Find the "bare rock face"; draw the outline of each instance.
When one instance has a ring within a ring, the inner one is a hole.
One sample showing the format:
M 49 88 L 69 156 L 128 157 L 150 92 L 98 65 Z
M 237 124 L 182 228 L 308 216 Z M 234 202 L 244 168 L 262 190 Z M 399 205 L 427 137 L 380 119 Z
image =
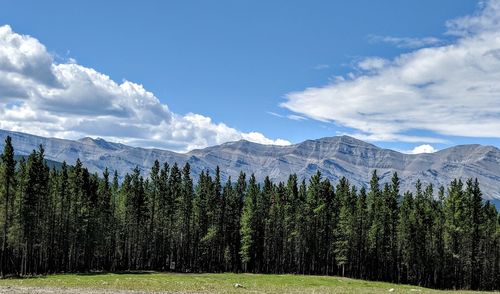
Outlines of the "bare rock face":
M 101 173 L 106 166 L 112 171 L 117 171 L 122 176 L 138 166 L 146 176 L 155 160 L 183 165 L 188 161 L 191 166 L 192 174 L 195 179 L 204 169 L 213 174 L 218 165 L 221 170 L 223 180 L 231 176 L 234 180 L 241 171 L 249 174 L 254 173 L 258 181 L 262 181 L 268 174 L 273 181 L 286 181 L 290 173 L 296 173 L 300 179 L 307 179 L 319 169 L 323 176 L 335 181 L 344 176 L 358 187 L 367 186 L 372 171 L 376 169 L 383 183 L 389 181 L 393 172 L 397 172 L 402 181 L 402 191 L 412 190 L 418 178 L 424 185 L 433 184 L 436 188 L 442 185 L 447 185 L 453 178 L 479 178 L 485 199 L 500 199 L 500 150 L 492 146 L 472 145 L 460 145 L 429 154 L 409 155 L 386 149 L 346 136 L 331 137 L 311 140 L 288 146 L 263 145 L 246 141 L 231 142 L 185 153 L 177 153 L 165 150 L 138 148 L 99 139 L 85 138 L 76 141 L 42 137 L 21 133 L 0 130 L 0 148 L 3 148 L 4 139 L 9 134 L 12 138 L 16 154 L 27 155 L 40 145 L 44 146 L 47 159 L 72 164 L 79 158 L 90 171 Z

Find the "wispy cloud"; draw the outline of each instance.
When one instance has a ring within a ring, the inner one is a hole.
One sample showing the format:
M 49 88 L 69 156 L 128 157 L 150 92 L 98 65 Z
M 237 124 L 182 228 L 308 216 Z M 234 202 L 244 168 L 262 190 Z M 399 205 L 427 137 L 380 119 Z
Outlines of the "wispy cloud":
M 304 117 L 299 115 L 290 114 L 288 115 L 287 116 L 288 119 L 299 121 L 306 120 L 308 119 Z
M 412 49 L 438 45 L 442 44 L 444 42 L 440 39 L 435 37 L 425 37 L 421 38 L 411 37 L 398 37 L 390 36 L 368 35 L 368 41 L 372 43 L 388 43 L 395 46 L 399 48 L 408 48 Z
M 329 69 L 330 67 L 330 65 L 326 64 L 319 64 L 317 65 L 312 68 L 316 70 L 320 70 Z
M 320 87 L 313 87 L 300 91 L 287 94 L 285 101 L 281 106 L 300 115 L 321 121 L 328 121 L 357 130 L 361 136 L 374 140 L 431 143 L 438 142 L 443 135 L 473 137 L 500 137 L 500 53 L 500 0 L 485 2 L 475 14 L 448 22 L 448 27 L 461 36 L 452 43 L 444 45 L 427 47 L 411 51 L 388 61 L 379 61 L 373 59 L 361 66 L 361 72 Z M 436 134 L 436 138 L 413 136 L 414 130 L 421 130 L 431 134 Z
M 285 116 L 277 113 L 276 112 L 268 111 L 267 113 L 273 116 L 280 118 L 285 118 Z
M 307 120 L 307 118 L 299 115 L 294 114 L 290 114 L 284 115 L 274 112 L 270 111 L 266 112 L 271 115 L 279 118 L 283 118 L 298 121 Z
M 365 141 L 378 142 L 376 141 L 383 142 L 400 142 L 419 143 L 423 142 L 434 143 L 449 143 L 448 140 L 436 137 L 423 136 L 400 134 L 379 133 L 373 134 L 369 134 L 356 132 L 354 133 L 341 133 L 344 135 L 348 135 L 357 139 Z
M 357 67 L 362 70 L 368 71 L 377 70 L 384 68 L 389 62 L 389 61 L 383 58 L 377 57 L 368 57 L 358 62 Z
M 85 136 L 95 136 L 140 146 L 161 147 L 182 151 L 199 148 L 234 140 L 245 139 L 259 143 L 285 145 L 291 143 L 282 139 L 272 140 L 257 132 L 242 132 L 224 124 L 213 122 L 211 118 L 198 114 L 180 115 L 171 111 L 167 105 L 160 102 L 158 98 L 141 85 L 126 80 L 121 83 L 115 82 L 108 76 L 93 69 L 78 64 L 76 60 L 71 58 L 61 63 L 55 61 L 56 57 L 48 52 L 43 44 L 33 37 L 14 33 L 10 26 L 0 26 L 0 128 L 17 131 L 24 131 L 40 135 L 74 139 Z

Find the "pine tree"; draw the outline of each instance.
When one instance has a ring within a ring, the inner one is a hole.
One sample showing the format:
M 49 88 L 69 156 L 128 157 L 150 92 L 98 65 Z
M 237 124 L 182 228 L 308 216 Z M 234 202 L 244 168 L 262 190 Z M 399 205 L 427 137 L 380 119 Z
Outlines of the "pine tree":
M 44 150 L 41 145 L 38 151 L 34 151 L 28 158 L 26 167 L 25 184 L 25 189 L 21 199 L 20 208 L 20 222 L 22 233 L 23 252 L 21 274 L 44 272 L 46 263 L 42 262 L 46 259 L 46 244 L 44 244 L 47 228 L 44 226 L 37 226 L 37 224 L 45 224 L 47 213 L 46 207 L 48 195 L 48 168 L 45 164 L 44 159 Z
M 193 185 L 190 173 L 190 167 L 189 163 L 186 163 L 183 169 L 182 176 L 182 186 L 180 204 L 179 206 L 181 219 L 180 230 L 180 240 L 179 244 L 182 249 L 180 254 L 181 256 L 180 260 L 183 267 L 188 269 L 192 267 L 190 254 L 191 254 L 191 225 L 192 208 L 193 196 L 194 192 L 193 189 Z
M 206 233 L 203 237 L 206 249 L 207 263 L 206 269 L 209 271 L 221 271 L 219 258 L 220 258 L 219 248 L 221 240 L 221 231 L 219 233 L 221 217 L 221 194 L 220 171 L 217 167 L 215 173 L 215 177 L 213 180 L 210 176 L 206 193 L 206 213 L 207 229 Z
M 339 206 L 333 187 L 328 179 L 324 179 L 321 183 L 320 196 L 320 205 L 317 211 L 319 216 L 320 221 L 319 226 L 321 229 L 317 237 L 319 241 L 318 244 L 319 251 L 317 256 L 318 260 L 318 273 L 322 274 L 331 275 L 335 273 L 336 266 L 335 255 L 335 248 L 330 244 L 334 244 L 334 229 L 338 222 L 338 216 Z
M 416 242 L 415 237 L 415 227 L 416 223 L 415 216 L 414 199 L 412 193 L 406 192 L 402 199 L 399 212 L 399 218 L 397 230 L 398 246 L 398 258 L 399 262 L 398 269 L 398 282 L 403 283 L 411 283 L 415 281 L 416 272 L 415 267 L 415 257 L 416 250 L 415 246 Z
M 368 218 L 368 211 L 366 190 L 363 186 L 360 190 L 359 195 L 356 201 L 356 210 L 355 210 L 353 246 L 354 256 L 354 272 L 353 276 L 359 278 L 365 278 L 367 273 L 367 267 L 366 263 L 367 259 L 367 236 L 369 227 Z
M 170 183 L 169 178 L 170 168 L 168 163 L 164 163 L 160 171 L 159 179 L 158 209 L 157 217 L 158 225 L 158 236 L 156 248 L 158 248 L 157 257 L 158 268 L 163 270 L 170 269 L 172 246 L 172 221 L 174 205 L 171 190 L 169 185 Z
M 48 199 L 49 203 L 47 207 L 49 211 L 48 216 L 48 231 L 47 238 L 48 256 L 46 262 L 46 271 L 52 271 L 56 268 L 56 264 L 59 264 L 59 257 L 57 254 L 58 244 L 57 242 L 58 238 L 57 234 L 59 226 L 58 221 L 59 218 L 58 213 L 59 212 L 58 205 L 59 196 L 58 191 L 59 183 L 59 174 L 54 166 L 50 171 L 49 175 L 48 192 L 49 190 L 48 196 L 49 195 Z
M 60 259 L 58 265 L 59 268 L 66 270 L 69 263 L 69 240 L 68 235 L 70 227 L 70 216 L 71 200 L 69 192 L 69 182 L 68 167 L 65 161 L 64 163 L 63 161 L 59 175 L 59 179 L 57 182 L 58 186 L 56 187 L 59 200 L 57 201 L 59 210 L 58 217 L 59 217 L 58 224 L 57 242 L 59 249 L 57 252 Z
M 415 224 L 414 228 L 415 232 L 415 253 L 416 257 L 415 262 L 416 276 L 415 281 L 419 281 L 421 286 L 426 284 L 425 278 L 428 268 L 428 261 L 427 250 L 429 237 L 428 234 L 429 223 L 427 217 L 427 199 L 424 194 L 421 183 L 418 179 L 417 181 L 415 189 L 416 190 L 415 195 L 414 206 Z
M 239 259 L 240 240 L 239 236 L 240 224 L 240 211 L 241 207 L 240 200 L 231 182 L 231 178 L 230 176 L 223 189 L 223 196 L 226 201 L 226 206 L 224 222 L 225 244 L 224 253 L 224 264 L 225 270 L 236 272 L 239 272 Z
M 244 202 L 246 198 L 247 190 L 246 173 L 240 172 L 234 191 L 228 190 L 230 198 L 228 196 L 228 222 L 229 244 L 230 260 L 232 261 L 230 270 L 238 272 L 242 270 L 242 266 L 240 253 L 241 247 L 241 219 L 243 212 Z
M 352 260 L 350 255 L 353 241 L 352 238 L 353 232 L 352 221 L 354 213 L 354 203 L 352 195 L 351 197 L 350 185 L 348 181 L 345 177 L 342 177 L 337 186 L 336 194 L 340 206 L 338 223 L 335 228 L 335 257 L 336 263 L 340 270 L 341 275 L 345 276 L 346 272 L 346 268 Z
M 444 206 L 445 214 L 445 240 L 446 260 L 447 276 L 445 277 L 447 285 L 454 288 L 463 288 L 463 270 L 464 272 L 463 262 L 465 257 L 464 244 L 464 240 L 463 239 L 466 232 L 466 221 L 467 217 L 466 212 L 466 201 L 463 190 L 463 183 L 459 180 L 453 180 L 449 187 L 448 196 L 445 200 Z
M 399 209 L 398 205 L 400 198 L 400 180 L 398 176 L 397 172 L 395 172 L 392 177 L 391 182 L 388 193 L 386 194 L 387 212 L 387 223 L 388 231 L 387 233 L 389 240 L 387 244 L 388 248 L 387 252 L 389 259 L 389 281 L 397 281 L 397 266 L 398 262 L 397 241 L 397 229 L 399 218 Z
M 223 193 L 220 171 L 220 169 L 217 165 L 216 170 L 214 184 L 214 192 L 216 204 L 215 207 L 215 218 L 217 229 L 216 244 L 215 248 L 216 252 L 215 262 L 217 271 L 225 271 L 224 258 L 226 245 L 226 225 L 227 195 Z
M 161 218 L 158 214 L 160 203 L 160 192 L 161 188 L 160 175 L 160 162 L 156 159 L 151 169 L 150 176 L 149 174 L 150 181 L 148 186 L 147 184 L 147 198 L 149 215 L 148 236 L 148 267 L 154 267 L 159 264 L 157 255 L 159 251 L 159 242 L 160 236 L 159 231 L 160 229 L 158 223 L 160 218 Z
M 10 251 L 8 237 L 8 232 L 12 222 L 15 190 L 15 170 L 16 162 L 14 159 L 14 149 L 13 149 L 11 137 L 7 135 L 5 142 L 3 153 L 1 156 L 0 167 L 1 186 L 0 187 L 0 200 L 3 205 L 3 224 L 2 245 L 0 255 L 0 273 L 3 278 L 5 275 L 5 270 L 7 270 L 7 256 L 10 256 Z
M 113 208 L 112 203 L 113 202 L 108 170 L 107 167 L 103 173 L 103 177 L 99 180 L 97 214 L 97 242 L 98 246 L 97 253 L 98 259 L 97 263 L 99 269 L 109 269 L 109 265 L 111 264 L 111 258 L 114 254 L 113 249 L 114 226 Z
M 180 231 L 183 225 L 183 217 L 181 208 L 182 190 L 182 179 L 181 172 L 175 162 L 170 170 L 168 185 L 169 190 L 167 196 L 167 203 L 169 220 L 167 225 L 170 229 L 168 237 L 171 240 L 169 246 L 169 268 L 173 270 L 183 269 L 180 263 L 180 236 L 181 232 Z
M 444 288 L 443 277 L 445 269 L 445 259 L 444 236 L 445 221 L 444 208 L 445 189 L 442 185 L 438 190 L 438 194 L 436 199 L 433 199 L 433 208 L 432 212 L 433 216 L 432 241 L 432 245 L 431 252 L 432 250 L 433 270 L 433 276 L 431 280 L 431 284 L 439 288 Z
M 265 220 L 264 237 L 263 246 L 265 243 L 265 246 L 262 258 L 264 263 L 260 271 L 263 272 L 279 272 L 281 264 L 280 264 L 282 251 L 281 253 L 282 239 L 282 229 L 280 226 L 282 225 L 281 214 L 281 201 L 279 192 L 275 186 L 271 182 L 268 177 L 266 178 L 262 193 L 265 197 L 270 199 L 269 204 L 269 211 L 268 216 Z
M 212 180 L 208 173 L 203 170 L 199 177 L 198 184 L 193 203 L 193 209 L 194 243 L 197 246 L 192 249 L 194 250 L 193 257 L 198 270 L 202 270 L 208 266 L 211 257 L 209 252 L 211 243 L 215 232 L 209 232 L 208 202 L 212 191 Z
M 469 196 L 469 207 L 470 227 L 469 231 L 470 237 L 469 241 L 470 247 L 471 270 L 470 271 L 470 288 L 476 290 L 478 289 L 480 284 L 482 256 L 481 255 L 481 238 L 483 226 L 482 225 L 484 221 L 483 216 L 482 194 L 477 177 L 473 182 L 471 178 L 467 182 L 467 188 Z
M 256 260 L 255 269 L 258 272 L 262 272 L 264 269 L 265 257 L 265 238 L 266 224 L 269 220 L 269 211 L 271 206 L 271 202 L 276 199 L 273 198 L 277 197 L 274 190 L 274 185 L 271 181 L 269 177 L 264 178 L 263 190 L 258 193 L 256 201 L 255 214 L 254 221 L 255 219 L 255 237 L 254 241 L 255 259 Z
M 309 205 L 307 205 L 307 187 L 305 181 L 306 180 L 302 180 L 298 190 L 297 207 L 302 209 L 298 209 L 295 218 L 296 227 L 297 235 L 297 242 L 295 250 L 296 258 L 296 262 L 297 272 L 303 274 L 307 273 L 309 269 L 309 265 L 310 259 L 308 259 L 308 242 L 310 230 L 309 227 L 310 220 L 309 218 L 311 210 Z
M 270 273 L 299 273 L 336 275 L 422 285 L 427 287 L 489 290 L 500 289 L 500 216 L 494 206 L 483 200 L 478 180 L 468 179 L 465 186 L 460 180 L 453 180 L 447 188 L 440 187 L 435 196 L 433 186 L 416 182 L 414 193 L 408 192 L 400 199 L 400 181 L 396 173 L 382 188 L 376 171 L 372 174 L 369 193 L 363 186 L 359 192 L 344 178 L 333 184 L 318 172 L 309 179 L 309 185 L 304 178 L 298 186 L 297 175 L 290 175 L 287 183 L 273 183 L 268 177 L 264 180 L 262 189 L 253 174 L 248 184 L 242 172 L 234 186 L 230 177 L 222 188 L 220 168 L 212 176 L 206 171 L 202 172 L 197 183 L 192 182 L 189 163 L 181 171 L 177 165 L 155 162 L 148 177 L 144 179 L 138 167 L 122 178 L 114 171 L 112 182 L 107 168 L 102 175 L 88 171 L 78 159 L 72 167 L 63 162 L 60 168 L 47 168 L 42 147 L 20 160 L 16 168 L 12 149 L 7 143 L 0 162 L 0 225 L 3 245 L 0 252 L 4 258 L 0 263 L 3 275 L 19 274 L 26 275 L 59 272 L 84 272 L 98 270 L 160 270 L 217 272 L 222 271 Z
M 256 218 L 257 214 L 257 198 L 260 192 L 259 187 L 256 182 L 255 176 L 252 174 L 249 181 L 248 190 L 245 196 L 241 219 L 240 233 L 241 235 L 241 244 L 240 255 L 244 271 L 253 272 L 255 271 L 255 264 L 256 246 L 257 222 Z
M 481 232 L 480 241 L 480 253 L 478 274 L 480 278 L 479 284 L 481 289 L 493 290 L 496 286 L 495 284 L 498 279 L 498 266 L 496 263 L 498 259 L 498 255 L 500 254 L 498 243 L 497 223 L 498 217 L 498 213 L 494 206 L 487 202 L 482 208 L 483 221 L 481 227 L 480 234 Z
M 284 216 L 283 215 L 284 245 L 284 267 L 287 272 L 297 272 L 298 267 L 297 266 L 297 250 L 299 238 L 299 225 L 297 222 L 296 217 L 300 208 L 299 206 L 298 191 L 297 175 L 294 174 L 289 176 L 287 183 L 283 210 Z
M 125 205 L 126 203 L 126 217 L 128 221 L 128 234 L 129 238 L 127 238 L 126 251 L 128 256 L 127 267 L 129 269 L 134 269 L 143 268 L 143 258 L 145 251 L 145 241 L 143 228 L 146 227 L 146 216 L 148 212 L 147 208 L 147 204 L 144 187 L 144 178 L 140 175 L 140 171 L 137 166 L 133 171 L 133 172 L 130 178 L 130 188 L 126 196 Z
M 368 194 L 367 200 L 369 207 L 369 220 L 368 243 L 369 257 L 370 255 L 369 264 L 369 268 L 371 269 L 371 273 L 369 273 L 369 277 L 373 279 L 383 279 L 384 272 L 386 269 L 384 264 L 386 259 L 385 252 L 385 224 L 386 206 L 379 184 L 379 178 L 376 170 L 373 171 L 370 183 L 370 190 Z

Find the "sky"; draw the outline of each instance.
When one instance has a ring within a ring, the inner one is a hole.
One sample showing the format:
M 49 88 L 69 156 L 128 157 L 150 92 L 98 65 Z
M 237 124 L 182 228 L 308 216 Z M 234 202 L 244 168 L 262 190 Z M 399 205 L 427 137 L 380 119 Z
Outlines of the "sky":
M 181 152 L 242 139 L 265 144 L 285 145 L 328 136 L 350 135 L 382 147 L 410 153 L 432 152 L 455 145 L 478 143 L 500 147 L 500 0 L 483 1 L 469 0 L 436 0 L 266 1 L 191 1 L 45 1 L 1 0 L 0 21 L 0 128 L 62 138 L 99 137 L 136 146 L 162 148 Z

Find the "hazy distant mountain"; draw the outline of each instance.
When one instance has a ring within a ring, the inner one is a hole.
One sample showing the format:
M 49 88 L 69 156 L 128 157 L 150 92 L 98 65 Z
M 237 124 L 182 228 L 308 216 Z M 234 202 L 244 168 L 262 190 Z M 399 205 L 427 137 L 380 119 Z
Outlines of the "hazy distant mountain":
M 197 177 L 201 170 L 209 170 L 212 174 L 218 164 L 221 168 L 223 178 L 230 176 L 237 177 L 240 171 L 254 173 L 259 181 L 268 175 L 275 181 L 286 181 L 289 174 L 295 173 L 301 178 L 308 178 L 319 169 L 325 177 L 335 180 L 345 175 L 356 186 L 366 185 L 372 171 L 376 168 L 383 181 L 389 181 L 393 172 L 397 171 L 402 180 L 402 190 L 412 189 L 418 178 L 425 184 L 431 183 L 436 187 L 447 184 L 454 178 L 462 178 L 477 177 L 481 184 L 485 199 L 500 199 L 500 149 L 491 146 L 473 145 L 462 145 L 453 147 L 431 154 L 410 155 L 386 149 L 346 136 L 332 137 L 306 141 L 288 146 L 279 146 L 263 145 L 242 140 L 183 153 L 179 153 L 163 150 L 132 147 L 99 139 L 84 138 L 76 141 L 41 137 L 22 133 L 0 130 L 0 148 L 3 148 L 4 139 L 8 134 L 12 137 L 16 155 L 27 155 L 40 144 L 44 146 L 47 159 L 72 164 L 79 158 L 90 171 L 100 173 L 106 167 L 123 175 L 137 166 L 147 174 L 155 159 L 172 164 L 176 162 L 181 165 L 188 161 L 191 165 L 193 176 Z

